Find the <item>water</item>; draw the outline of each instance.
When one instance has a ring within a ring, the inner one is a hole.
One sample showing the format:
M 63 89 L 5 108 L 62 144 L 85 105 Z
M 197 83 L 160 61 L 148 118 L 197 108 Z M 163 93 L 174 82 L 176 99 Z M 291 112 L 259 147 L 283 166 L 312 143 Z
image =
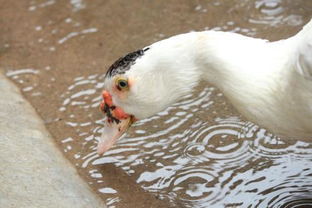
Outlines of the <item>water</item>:
M 228 112 L 224 113 L 224 109 L 230 110 L 230 106 L 225 103 L 222 94 L 212 87 L 204 87 L 204 82 L 193 95 L 187 96 L 171 107 L 150 118 L 138 122 L 114 148 L 110 150 L 103 156 L 99 156 L 95 153 L 96 143 L 100 135 L 103 119 L 93 121 L 88 119 L 78 122 L 67 121 L 67 125 L 75 128 L 86 150 L 76 156 L 82 168 L 91 169 L 90 176 L 100 185 L 99 192 L 118 196 L 118 190 L 111 184 L 105 181 L 105 170 L 100 169 L 102 165 L 111 164 L 121 169 L 135 180 L 143 189 L 169 200 L 172 206 L 191 207 L 232 207 L 236 206 L 247 207 L 278 207 L 294 201 L 310 200 L 312 192 L 312 168 L 309 168 L 312 158 L 312 144 L 299 141 L 285 141 L 273 136 L 267 131 Z M 82 109 L 97 108 L 100 97 L 96 93 L 90 94 L 85 85 L 93 85 L 92 89 L 101 88 L 99 82 L 104 76 L 90 76 L 86 78 L 79 78 L 66 91 L 68 101 L 63 104 L 61 111 L 67 112 L 67 106 L 78 106 Z M 80 128 L 92 129 L 91 132 L 85 132 Z M 65 153 L 69 150 L 64 148 Z M 74 139 L 69 142 L 74 143 Z
M 247 35 L 274 40 L 287 37 L 295 33 L 312 15 L 312 2 L 308 0 L 253 0 L 221 1 L 217 0 L 186 2 L 157 2 L 133 1 L 131 5 L 122 1 L 104 2 L 99 0 L 91 2 L 82 0 L 54 1 L 39 1 L 33 0 L 20 3 L 12 3 L 6 7 L 5 17 L 11 20 L 3 26 L 9 33 L 0 38 L 0 55 L 3 61 L 0 66 L 13 81 L 17 83 L 26 97 L 34 106 L 45 122 L 47 127 L 66 156 L 77 168 L 80 174 L 110 207 L 275 207 L 312 207 L 312 143 L 301 141 L 284 140 L 274 136 L 264 129 L 243 119 L 228 102 L 220 91 L 206 83 L 201 83 L 192 95 L 187 96 L 164 111 L 147 119 L 137 122 L 119 142 L 103 156 L 98 156 L 95 151 L 103 125 L 104 118 L 99 109 L 105 71 L 112 62 L 123 54 L 174 34 L 196 30 L 205 30 L 209 29 L 238 32 Z M 27 18 L 27 22 L 19 21 Z

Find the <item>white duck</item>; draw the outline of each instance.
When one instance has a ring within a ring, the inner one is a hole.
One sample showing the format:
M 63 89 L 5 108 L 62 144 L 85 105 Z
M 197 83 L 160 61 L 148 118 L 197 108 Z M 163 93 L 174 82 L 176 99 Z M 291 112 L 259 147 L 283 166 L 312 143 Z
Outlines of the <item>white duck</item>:
M 129 54 L 118 60 L 109 68 L 104 81 L 103 101 L 101 107 L 108 117 L 98 148 L 98 153 L 101 154 L 110 148 L 135 120 L 148 117 L 166 108 L 183 96 L 192 92 L 193 88 L 203 79 L 219 88 L 245 118 L 269 129 L 277 135 L 298 138 L 312 137 L 312 19 L 298 34 L 290 38 L 274 42 L 248 37 L 236 33 L 214 31 L 194 32 L 178 35 L 155 43 L 141 50 Z

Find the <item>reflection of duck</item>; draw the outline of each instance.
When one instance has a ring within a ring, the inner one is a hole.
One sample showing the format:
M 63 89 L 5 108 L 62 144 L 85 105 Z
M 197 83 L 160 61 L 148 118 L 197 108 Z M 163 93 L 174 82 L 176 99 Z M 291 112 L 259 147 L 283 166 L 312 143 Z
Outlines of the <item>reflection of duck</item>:
M 274 42 L 269 42 L 265 40 L 252 38 L 228 32 L 207 31 L 203 32 L 195 32 L 179 35 L 157 42 L 146 48 L 129 54 L 115 62 L 109 69 L 105 78 L 105 89 L 103 96 L 102 110 L 109 116 L 105 126 L 101 141 L 98 147 L 98 152 L 103 153 L 124 133 L 134 120 L 148 117 L 162 110 L 183 96 L 191 92 L 193 87 L 197 85 L 200 80 L 204 79 L 221 89 L 234 106 L 247 118 L 271 130 L 277 134 L 298 138 L 312 136 L 312 19 L 298 34 L 288 39 Z

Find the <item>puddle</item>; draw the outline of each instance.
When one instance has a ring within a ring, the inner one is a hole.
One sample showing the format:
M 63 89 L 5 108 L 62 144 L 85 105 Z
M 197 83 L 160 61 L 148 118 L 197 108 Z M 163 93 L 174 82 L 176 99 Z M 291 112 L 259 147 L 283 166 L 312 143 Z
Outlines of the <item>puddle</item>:
M 4 69 L 7 76 L 18 85 L 27 99 L 33 104 L 64 154 L 77 168 L 79 173 L 110 207 L 267 207 L 287 207 L 312 206 L 312 144 L 301 141 L 285 141 L 274 136 L 264 129 L 243 119 L 226 100 L 220 91 L 206 83 L 201 83 L 193 94 L 185 97 L 164 111 L 147 119 L 137 122 L 119 142 L 103 156 L 98 156 L 95 150 L 103 125 L 104 118 L 99 109 L 105 71 L 114 60 L 126 53 L 172 35 L 193 30 L 205 30 L 210 29 L 236 32 L 247 35 L 275 40 L 292 35 L 311 18 L 312 1 L 302 0 L 251 0 L 221 1 L 217 0 L 188 2 L 172 1 L 154 2 L 136 1 L 129 4 L 122 1 L 105 2 L 98 0 L 92 2 L 83 0 L 53 1 L 32 0 L 28 1 L 6 3 L 6 11 L 0 10 L 0 14 L 11 21 L 0 21 L 7 34 L 0 34 L 0 67 Z

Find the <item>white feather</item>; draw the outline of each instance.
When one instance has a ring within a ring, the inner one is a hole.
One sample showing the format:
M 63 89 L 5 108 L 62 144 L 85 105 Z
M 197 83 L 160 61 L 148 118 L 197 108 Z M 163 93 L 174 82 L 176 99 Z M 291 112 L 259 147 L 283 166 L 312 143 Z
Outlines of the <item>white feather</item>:
M 297 35 L 288 39 L 274 42 L 248 37 L 234 33 L 210 31 L 189 33 L 175 36 L 151 45 L 149 50 L 141 57 L 136 60 L 136 62 L 124 76 L 134 79 L 134 83 L 126 97 L 122 99 L 113 94 L 114 102 L 123 108 L 127 113 L 135 115 L 139 119 L 150 116 L 162 110 L 176 101 L 182 96 L 187 94 L 203 79 L 220 88 L 240 113 L 250 120 L 269 129 L 278 135 L 296 138 L 304 138 L 312 136 L 312 38 L 312 20 Z M 106 84 L 107 88 L 112 84 Z

